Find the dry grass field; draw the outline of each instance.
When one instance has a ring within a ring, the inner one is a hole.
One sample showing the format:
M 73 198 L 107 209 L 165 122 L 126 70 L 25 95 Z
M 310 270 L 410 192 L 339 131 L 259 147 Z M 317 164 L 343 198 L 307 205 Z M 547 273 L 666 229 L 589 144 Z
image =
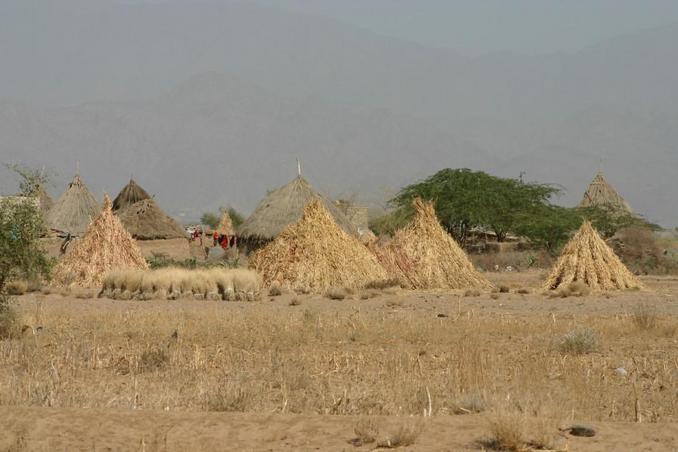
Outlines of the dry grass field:
M 550 299 L 535 290 L 544 274 L 535 272 L 486 274 L 502 292 L 415 292 L 390 289 L 345 293 L 345 299 L 285 293 L 253 302 L 178 300 L 129 301 L 87 298 L 87 294 L 26 294 L 15 303 L 25 329 L 20 337 L 0 343 L 0 450 L 367 450 L 398 447 L 408 450 L 678 450 L 678 278 L 642 278 L 648 290 Z M 594 438 L 574 437 L 561 429 L 577 424 L 592 426 L 596 431 Z

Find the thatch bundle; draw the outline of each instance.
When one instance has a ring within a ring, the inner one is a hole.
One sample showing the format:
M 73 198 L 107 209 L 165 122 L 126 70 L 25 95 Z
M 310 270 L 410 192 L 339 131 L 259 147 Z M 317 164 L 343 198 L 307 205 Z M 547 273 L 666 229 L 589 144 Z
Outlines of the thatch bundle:
M 545 288 L 549 290 L 555 290 L 573 283 L 582 283 L 594 290 L 616 290 L 642 287 L 640 282 L 626 267 L 599 235 L 587 220 L 567 244 L 546 281 Z
M 614 188 L 610 185 L 601 172 L 598 172 L 587 189 L 578 207 L 602 207 L 607 208 L 613 211 L 632 213 L 632 209 L 622 196 L 618 194 Z
M 464 251 L 441 226 L 438 220 L 432 203 L 416 199 L 412 202 L 416 213 L 410 224 L 395 233 L 393 240 L 383 245 L 375 245 L 373 249 L 379 260 L 393 278 L 397 279 L 402 286 L 413 289 L 489 289 L 493 286 L 476 270 Z
M 331 215 L 336 223 L 349 234 L 356 236 L 357 232 L 352 224 L 333 202 L 316 192 L 305 179 L 300 176 L 288 184 L 268 194 L 258 205 L 253 213 L 239 226 L 238 231 L 240 237 L 254 247 L 265 243 L 275 238 L 288 226 L 300 220 L 308 203 L 314 200 L 320 200 L 324 207 Z
M 77 174 L 69 184 L 66 190 L 52 207 L 47 217 L 48 226 L 53 230 L 78 236 L 83 234 L 87 229 L 90 223 L 100 212 L 100 207 L 92 194 Z
M 104 279 L 100 296 L 117 299 L 171 299 L 186 298 L 220 300 L 245 300 L 252 301 L 260 298 L 262 285 L 261 277 L 253 270 L 216 268 L 205 270 L 192 270 L 177 268 L 164 268 L 156 270 L 139 270 L 129 269 L 112 271 L 108 273 Z
M 143 200 L 152 198 L 140 185 L 139 185 L 132 179 L 130 179 L 129 183 L 121 190 L 113 202 L 113 211 L 116 212 Z
M 74 244 L 73 249 L 57 265 L 54 270 L 53 281 L 56 286 L 98 287 L 101 283 L 105 273 L 115 269 L 133 268 L 138 269 L 147 269 L 147 264 L 135 242 L 119 220 L 112 212 L 112 206 L 110 198 L 106 195 L 104 199 L 104 207 L 101 213 L 91 224 L 83 238 Z
M 228 211 L 224 212 L 220 221 L 215 230 L 218 234 L 230 236 L 234 235 L 235 231 L 231 218 Z
M 321 200 L 315 199 L 306 206 L 301 220 L 282 231 L 276 239 L 254 254 L 250 260 L 250 267 L 258 271 L 263 277 L 267 285 L 280 285 L 281 287 L 321 292 L 333 287 L 352 288 L 361 288 L 371 282 L 387 280 L 387 274 L 375 257 L 357 238 L 344 231 L 333 219 Z
M 185 231 L 175 220 L 167 215 L 158 205 L 153 198 L 140 201 L 117 212 L 118 216 L 125 227 L 135 239 L 142 240 L 153 240 L 164 239 L 185 238 Z

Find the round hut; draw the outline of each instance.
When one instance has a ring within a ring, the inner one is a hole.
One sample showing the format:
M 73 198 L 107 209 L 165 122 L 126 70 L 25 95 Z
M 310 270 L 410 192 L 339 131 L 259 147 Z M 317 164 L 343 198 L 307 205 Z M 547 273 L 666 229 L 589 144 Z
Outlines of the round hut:
M 598 172 L 588 187 L 578 207 L 603 207 L 618 212 L 629 213 L 633 213 L 631 208 L 624 198 L 612 187 L 603 175 L 602 172 Z
M 134 238 L 138 240 L 163 240 L 185 238 L 186 236 L 184 229 L 180 226 L 178 222 L 165 213 L 151 197 L 132 204 L 117 212 L 121 222 Z
M 77 173 L 59 199 L 54 203 L 47 216 L 47 223 L 50 229 L 56 232 L 63 233 L 67 233 L 73 236 L 80 236 L 84 234 L 92 220 L 100 213 L 101 209 L 95 198 L 83 182 Z
M 130 179 L 129 183 L 122 189 L 113 201 L 113 212 L 116 212 L 143 200 L 150 199 L 151 197 L 134 179 Z

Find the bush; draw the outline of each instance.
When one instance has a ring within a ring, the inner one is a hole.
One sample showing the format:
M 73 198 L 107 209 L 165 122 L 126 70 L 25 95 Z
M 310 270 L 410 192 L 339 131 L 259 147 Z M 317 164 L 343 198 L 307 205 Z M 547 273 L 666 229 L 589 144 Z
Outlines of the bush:
M 5 290 L 8 295 L 21 295 L 25 294 L 28 290 L 28 285 L 25 281 L 21 280 L 15 280 L 17 281 L 12 281 L 6 284 Z
M 594 331 L 588 328 L 584 328 L 571 331 L 562 337 L 557 347 L 560 352 L 564 354 L 575 355 L 581 355 L 591 353 L 595 351 L 599 348 L 599 335 Z
M 169 356 L 165 350 L 157 348 L 153 348 L 155 349 L 150 349 L 143 352 L 140 358 L 139 365 L 140 371 L 151 371 L 158 370 L 164 367 L 169 361 Z
M 346 298 L 347 294 L 345 290 L 340 288 L 332 288 L 328 289 L 325 295 L 328 298 L 334 300 L 342 300 Z
M 657 326 L 658 322 L 658 317 L 657 313 L 655 309 L 646 304 L 641 304 L 635 308 L 631 318 L 633 323 L 638 329 L 643 330 L 649 330 L 653 329 Z
M 381 290 L 393 287 L 400 287 L 400 284 L 397 279 L 394 278 L 390 279 L 376 281 L 372 281 L 365 285 L 365 289 L 370 289 Z
M 16 336 L 19 331 L 19 326 L 18 317 L 15 310 L 10 305 L 10 298 L 4 295 L 0 295 L 0 340 L 10 338 Z
M 579 297 L 588 295 L 591 289 L 582 282 L 578 281 L 575 281 L 567 285 L 559 287 L 556 291 L 550 293 L 549 298 L 566 298 L 572 296 Z

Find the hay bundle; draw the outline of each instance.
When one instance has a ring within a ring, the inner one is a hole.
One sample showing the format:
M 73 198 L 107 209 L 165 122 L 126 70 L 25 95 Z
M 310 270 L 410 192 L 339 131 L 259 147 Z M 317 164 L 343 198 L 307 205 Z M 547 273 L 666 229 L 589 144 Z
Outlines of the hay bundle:
M 118 219 L 112 212 L 111 199 L 106 195 L 104 201 L 104 208 L 100 215 L 93 221 L 83 238 L 76 243 L 70 253 L 61 260 L 54 269 L 54 284 L 61 286 L 96 287 L 100 285 L 105 273 L 115 269 L 129 268 L 146 269 L 147 264 L 135 242 Z
M 142 240 L 154 240 L 165 239 L 186 238 L 185 230 L 172 218 L 167 215 L 158 205 L 154 199 L 145 199 L 125 208 L 117 213 L 122 223 L 135 239 Z
M 90 223 L 100 212 L 100 207 L 92 194 L 77 174 L 70 183 L 66 190 L 52 207 L 47 217 L 48 226 L 53 230 L 79 236 L 85 233 Z
M 125 208 L 145 199 L 150 199 L 151 197 L 145 190 L 132 179 L 130 179 L 129 183 L 123 188 L 114 200 L 112 209 L 115 212 Z
M 416 199 L 412 202 L 415 209 L 415 216 L 410 224 L 397 232 L 390 242 L 373 248 L 380 261 L 393 278 L 397 279 L 402 286 L 413 289 L 488 289 L 492 286 L 474 267 L 463 250 L 441 226 L 438 220 L 432 203 Z
M 551 272 L 545 284 L 546 290 L 555 290 L 563 286 L 567 286 L 574 282 L 581 282 L 593 290 L 616 290 L 642 287 L 640 282 L 626 267 L 599 235 L 587 220 L 567 244 Z
M 220 221 L 215 230 L 218 234 L 230 236 L 234 235 L 235 231 L 231 218 L 227 210 L 223 215 Z
M 267 285 L 277 284 L 282 287 L 322 292 L 333 287 L 360 288 L 371 282 L 387 280 L 387 274 L 374 255 L 355 237 L 345 232 L 334 220 L 321 201 L 317 198 L 307 205 L 300 221 L 284 229 L 276 239 L 254 254 L 250 260 L 250 266 L 259 272 Z

